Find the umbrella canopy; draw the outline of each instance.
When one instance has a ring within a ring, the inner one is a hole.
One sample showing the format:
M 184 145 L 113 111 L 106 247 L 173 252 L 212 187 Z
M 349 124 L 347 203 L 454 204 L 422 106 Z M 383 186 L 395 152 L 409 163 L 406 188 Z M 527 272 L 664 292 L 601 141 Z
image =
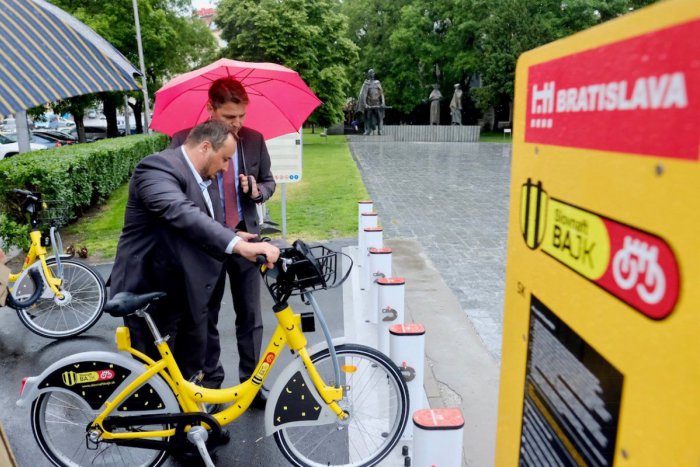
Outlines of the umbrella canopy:
M 321 102 L 308 87 L 296 72 L 279 64 L 245 62 L 226 59 L 221 59 L 202 68 L 177 76 L 156 92 L 153 117 L 150 128 L 171 135 L 181 130 L 194 126 L 210 118 L 206 108 L 209 86 L 216 79 L 230 76 L 241 82 L 246 89 L 250 100 L 246 115 L 245 126 L 261 132 L 266 140 L 285 134 L 298 131 L 306 119 Z
M 99 92 L 135 89 L 140 88 L 134 78 L 139 72 L 118 51 L 99 35 L 69 14 L 43 0 L 0 0 L 0 114 L 9 114 L 60 99 Z

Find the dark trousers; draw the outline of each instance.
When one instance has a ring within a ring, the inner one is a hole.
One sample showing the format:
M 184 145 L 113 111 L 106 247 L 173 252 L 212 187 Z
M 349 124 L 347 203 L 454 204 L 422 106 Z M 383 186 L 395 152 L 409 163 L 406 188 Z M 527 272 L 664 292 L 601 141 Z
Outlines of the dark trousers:
M 235 255 L 226 260 L 225 266 L 226 273 L 222 274 L 212 298 L 212 305 L 208 318 L 205 376 L 209 386 L 214 387 L 214 382 L 223 380 L 224 373 L 220 361 L 221 347 L 218 329 L 219 307 L 215 305 L 217 296 L 221 300 L 225 287 L 225 275 L 229 276 L 234 311 L 236 315 L 235 321 L 237 344 L 239 359 L 239 378 L 241 382 L 246 380 L 252 375 L 260 357 L 262 342 L 263 329 L 260 304 L 261 279 L 258 266 L 242 257 Z
M 207 310 L 202 310 L 197 317 L 187 306 L 187 299 L 185 291 L 169 290 L 166 298 L 149 306 L 149 312 L 162 337 L 169 336 L 168 343 L 175 359 L 184 377 L 189 379 L 203 369 L 207 342 L 208 314 Z M 144 318 L 133 316 L 124 317 L 125 326 L 129 327 L 132 346 L 157 361 L 162 359 L 155 346 L 154 338 L 148 327 Z

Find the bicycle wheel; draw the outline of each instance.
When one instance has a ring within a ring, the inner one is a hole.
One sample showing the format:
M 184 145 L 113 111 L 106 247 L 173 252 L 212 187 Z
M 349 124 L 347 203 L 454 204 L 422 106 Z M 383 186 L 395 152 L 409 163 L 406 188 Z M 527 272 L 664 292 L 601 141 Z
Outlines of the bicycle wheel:
M 348 419 L 325 425 L 287 427 L 275 433 L 275 439 L 284 456 L 295 466 L 366 466 L 375 465 L 387 455 L 398 442 L 407 422 L 408 414 L 408 393 L 405 381 L 392 361 L 381 353 L 368 347 L 348 344 L 335 347 L 341 369 L 341 384 L 344 388 L 344 397 L 340 404 L 349 415 Z M 311 356 L 312 360 L 325 381 L 334 383 L 334 371 L 329 351 L 327 349 Z
M 60 290 L 64 293 L 64 299 L 59 299 L 55 297 L 41 298 L 32 306 L 16 310 L 20 319 L 32 332 L 44 337 L 61 339 L 78 335 L 90 328 L 100 318 L 106 299 L 106 294 L 104 282 L 99 274 L 88 266 L 75 260 L 66 259 L 61 261 L 63 272 L 63 283 Z M 30 295 L 34 289 L 34 282 L 28 274 L 14 285 L 14 289 L 18 294 Z M 57 274 L 57 264 L 54 258 L 46 261 L 53 274 Z
M 43 452 L 53 465 L 64 467 L 91 466 L 114 467 L 118 466 L 131 467 L 153 467 L 161 465 L 167 459 L 167 452 L 140 448 L 121 446 L 114 443 L 102 442 L 88 446 L 86 429 L 98 413 L 89 406 L 85 399 L 71 392 L 54 390 L 42 394 L 32 403 L 32 428 L 35 438 Z M 163 424 L 154 426 L 130 427 L 129 431 L 167 429 Z

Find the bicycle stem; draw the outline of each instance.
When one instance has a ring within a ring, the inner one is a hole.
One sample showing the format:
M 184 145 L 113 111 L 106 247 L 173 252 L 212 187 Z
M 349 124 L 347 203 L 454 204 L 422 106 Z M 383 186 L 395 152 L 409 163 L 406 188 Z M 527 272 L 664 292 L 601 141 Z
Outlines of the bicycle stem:
M 335 377 L 335 387 L 340 388 L 340 369 L 330 331 L 322 311 L 313 295 L 313 292 L 306 292 L 306 296 L 314 311 L 318 319 L 327 343 L 333 365 Z

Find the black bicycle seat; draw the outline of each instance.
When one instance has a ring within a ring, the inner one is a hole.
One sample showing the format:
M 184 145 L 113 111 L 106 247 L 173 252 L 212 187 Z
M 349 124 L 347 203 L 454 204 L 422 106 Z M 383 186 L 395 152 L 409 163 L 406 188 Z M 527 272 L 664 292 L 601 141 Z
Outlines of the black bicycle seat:
M 136 294 L 129 292 L 120 292 L 105 304 L 103 310 L 114 317 L 122 317 L 127 316 L 155 301 L 156 301 L 168 295 L 164 292 L 154 292 L 143 294 Z

